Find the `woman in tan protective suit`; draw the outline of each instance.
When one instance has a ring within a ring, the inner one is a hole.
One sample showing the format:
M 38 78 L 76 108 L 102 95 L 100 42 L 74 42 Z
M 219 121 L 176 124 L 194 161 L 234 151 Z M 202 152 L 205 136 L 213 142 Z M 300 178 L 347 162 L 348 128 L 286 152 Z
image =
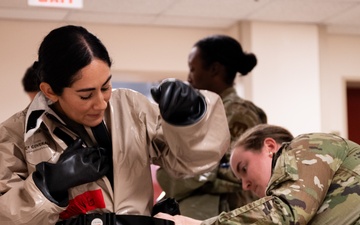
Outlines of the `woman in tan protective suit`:
M 230 138 L 222 103 L 216 94 L 205 91 L 198 91 L 178 80 L 167 80 L 151 90 L 152 95 L 157 104 L 152 103 L 144 96 L 134 91 L 126 89 L 111 90 L 111 60 L 105 47 L 98 38 L 82 27 L 69 25 L 54 29 L 45 37 L 39 48 L 37 61 L 34 66 L 40 81 L 40 92 L 26 109 L 14 115 L 0 125 L 0 224 L 7 225 L 100 224 L 109 225 L 128 220 L 143 224 L 167 224 L 166 220 L 153 219 L 150 216 L 153 205 L 153 194 L 150 164 L 160 165 L 174 176 L 192 175 L 213 169 L 228 147 Z

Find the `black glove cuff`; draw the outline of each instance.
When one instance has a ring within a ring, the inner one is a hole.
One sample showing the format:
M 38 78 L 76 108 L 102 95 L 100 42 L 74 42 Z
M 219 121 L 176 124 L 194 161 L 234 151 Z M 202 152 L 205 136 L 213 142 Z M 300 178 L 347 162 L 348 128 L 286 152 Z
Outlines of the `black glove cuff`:
M 47 183 L 46 168 L 49 167 L 49 163 L 45 162 L 40 163 L 36 165 L 36 170 L 32 175 L 33 180 L 35 184 L 40 190 L 47 199 L 61 207 L 63 207 L 67 206 L 69 201 L 67 189 L 66 191 L 64 191 L 56 193 L 51 193 L 51 191 L 50 191 Z M 49 175 L 54 177 L 54 174 Z
M 199 92 L 199 99 L 198 103 L 193 105 L 189 115 L 179 114 L 175 114 L 171 116 L 172 117 L 167 120 L 168 123 L 179 126 L 185 126 L 193 124 L 197 122 L 202 119 L 202 118 L 205 114 L 207 105 L 206 104 L 205 97 L 201 94 Z
M 190 125 L 195 123 L 202 119 L 202 118 L 205 114 L 206 110 L 206 103 L 205 99 L 203 95 L 199 93 L 199 101 L 197 106 L 194 106 L 194 109 L 193 114 L 188 117 L 187 121 L 185 121 L 184 125 Z

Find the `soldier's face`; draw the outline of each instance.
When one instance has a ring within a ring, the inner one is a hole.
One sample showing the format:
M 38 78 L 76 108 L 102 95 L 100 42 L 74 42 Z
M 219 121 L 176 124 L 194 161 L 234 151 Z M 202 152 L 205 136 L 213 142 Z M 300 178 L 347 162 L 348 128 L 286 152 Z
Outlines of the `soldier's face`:
M 242 147 L 235 148 L 233 152 L 230 159 L 230 166 L 236 177 L 242 181 L 242 185 L 244 190 L 250 190 L 260 198 L 265 196 L 265 192 L 269 181 L 271 176 L 271 170 L 272 154 L 269 154 L 270 151 L 274 152 L 273 150 L 269 150 L 269 147 L 265 144 L 260 151 L 246 150 Z
M 62 113 L 74 121 L 80 124 L 91 127 L 98 125 L 102 121 L 106 107 L 111 96 L 111 80 L 110 69 L 106 63 L 100 60 L 96 59 L 78 72 L 79 79 L 74 82 L 70 87 L 65 87 L 61 96 L 54 96 L 55 107 Z
M 188 64 L 189 68 L 188 81 L 193 88 L 200 89 L 209 90 L 209 89 L 211 85 L 211 75 L 209 69 L 204 68 L 202 59 L 201 58 L 200 51 L 197 47 L 193 47 L 191 51 L 188 58 Z

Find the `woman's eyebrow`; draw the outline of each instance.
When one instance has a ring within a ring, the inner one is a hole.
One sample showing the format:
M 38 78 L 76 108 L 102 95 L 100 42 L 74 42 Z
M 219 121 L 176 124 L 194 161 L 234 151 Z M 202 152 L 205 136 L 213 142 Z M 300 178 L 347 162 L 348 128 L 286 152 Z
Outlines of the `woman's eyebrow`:
M 111 74 L 105 82 L 104 82 L 102 86 L 106 85 L 110 80 L 112 77 L 112 76 Z
M 84 88 L 86 89 L 81 89 L 75 91 L 77 92 L 86 92 L 95 90 L 95 88 Z
M 76 90 L 76 92 L 87 92 L 95 90 L 95 88 L 86 88 L 82 89 Z M 106 81 L 102 84 L 102 86 L 106 85 L 110 80 L 112 77 L 112 75 L 110 75 Z

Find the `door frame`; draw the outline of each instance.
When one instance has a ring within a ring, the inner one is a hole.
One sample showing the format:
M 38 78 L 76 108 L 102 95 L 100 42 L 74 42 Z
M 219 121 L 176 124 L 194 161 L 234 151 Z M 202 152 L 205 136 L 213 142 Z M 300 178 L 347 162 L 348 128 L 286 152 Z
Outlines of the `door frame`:
M 348 103 L 347 94 L 347 90 L 349 87 L 358 88 L 360 89 L 360 78 L 358 77 L 344 77 L 343 82 L 343 92 L 344 104 L 343 108 L 344 112 L 344 119 L 345 129 L 346 135 L 345 133 L 344 137 L 349 138 L 349 123 L 348 112 L 348 108 L 347 101 Z

